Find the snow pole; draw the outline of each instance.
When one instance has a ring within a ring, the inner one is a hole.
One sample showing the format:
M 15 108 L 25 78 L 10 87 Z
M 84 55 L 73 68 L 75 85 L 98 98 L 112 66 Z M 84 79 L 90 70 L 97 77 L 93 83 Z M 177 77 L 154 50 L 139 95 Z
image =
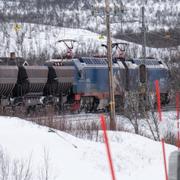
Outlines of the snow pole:
M 106 147 L 108 159 L 111 173 L 112 179 L 112 180 L 116 180 L 115 175 L 114 166 L 113 165 L 111 153 L 109 143 L 107 134 L 106 129 L 107 129 L 106 126 L 106 122 L 104 116 L 105 115 L 101 115 L 100 119 L 101 121 L 101 126 L 103 131 L 104 139 Z
M 157 106 L 159 117 L 159 121 L 162 122 L 162 118 L 161 105 L 160 91 L 159 82 L 157 79 L 155 82 L 156 93 L 157 99 Z M 168 180 L 168 176 L 167 165 L 166 158 L 165 145 L 164 136 L 163 138 L 161 134 L 161 139 L 163 154 L 164 166 L 165 176 L 165 180 Z
M 180 149 L 180 133 L 179 120 L 179 92 L 177 92 L 176 95 L 176 110 L 177 124 L 177 145 L 179 151 Z

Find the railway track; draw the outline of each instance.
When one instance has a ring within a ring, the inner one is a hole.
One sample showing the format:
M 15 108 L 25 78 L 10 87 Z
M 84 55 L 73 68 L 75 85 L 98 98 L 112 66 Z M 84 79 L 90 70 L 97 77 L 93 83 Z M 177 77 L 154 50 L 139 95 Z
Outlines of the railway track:
M 65 120 L 73 122 L 80 121 L 96 121 L 100 116 L 100 114 L 95 114 L 89 113 L 87 114 L 78 114 L 68 115 L 70 114 L 64 115 L 58 115 L 46 116 L 34 117 L 30 117 L 26 118 L 27 120 L 32 121 L 44 120 L 44 121 L 48 120 L 52 120 L 54 122 L 62 121 Z
M 162 111 L 165 112 L 172 111 L 176 111 L 176 106 L 174 105 L 167 105 L 163 107 L 162 106 Z
M 71 114 L 55 115 L 42 116 L 36 117 L 30 117 L 24 118 L 29 121 L 34 121 L 36 122 L 41 121 L 49 121 L 51 120 L 53 122 L 65 121 L 72 122 L 85 121 L 83 122 L 90 121 L 96 121 L 100 118 L 101 114 L 102 113 L 82 113 L 78 114 Z M 175 105 L 170 105 L 162 107 L 162 112 L 175 111 L 176 111 L 176 109 Z M 108 114 L 109 113 L 103 113 L 107 118 Z M 119 116 L 123 114 L 115 114 Z

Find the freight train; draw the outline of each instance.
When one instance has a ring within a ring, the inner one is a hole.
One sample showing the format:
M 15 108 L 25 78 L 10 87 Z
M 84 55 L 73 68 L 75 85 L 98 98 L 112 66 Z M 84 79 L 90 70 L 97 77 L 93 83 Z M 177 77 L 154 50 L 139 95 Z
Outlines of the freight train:
M 82 57 L 80 58 L 76 58 L 60 60 L 51 60 L 40 66 L 30 66 L 26 63 L 22 63 L 22 59 L 18 60 L 17 58 L 0 58 L 0 101 L 1 113 L 23 113 L 27 114 L 36 112 L 37 113 L 51 106 L 56 113 L 67 112 L 82 112 L 80 111 L 91 112 L 108 111 L 109 103 L 108 66 L 107 59 L 99 57 Z M 148 95 L 154 95 L 155 93 L 154 81 L 158 79 L 160 83 L 161 95 L 162 104 L 167 104 L 169 101 L 168 97 L 169 89 L 169 71 L 167 67 L 162 61 L 155 59 L 146 59 L 145 62 L 141 59 L 129 59 L 125 60 L 121 58 L 113 58 L 113 80 L 115 92 L 116 111 L 123 111 L 126 105 L 126 98 L 129 92 L 133 92 L 140 97 L 143 94 L 148 92 Z

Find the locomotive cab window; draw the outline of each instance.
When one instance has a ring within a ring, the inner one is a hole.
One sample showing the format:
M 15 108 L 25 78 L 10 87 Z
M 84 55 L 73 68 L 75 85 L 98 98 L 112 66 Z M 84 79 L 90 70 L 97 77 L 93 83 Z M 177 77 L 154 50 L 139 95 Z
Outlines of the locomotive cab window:
M 139 79 L 141 83 L 145 83 L 146 81 L 146 66 L 143 64 L 139 66 Z

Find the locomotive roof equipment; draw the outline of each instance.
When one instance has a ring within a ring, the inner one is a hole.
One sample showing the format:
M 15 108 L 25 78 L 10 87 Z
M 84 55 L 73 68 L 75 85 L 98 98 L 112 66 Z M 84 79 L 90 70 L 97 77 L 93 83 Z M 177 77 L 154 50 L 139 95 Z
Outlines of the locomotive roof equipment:
M 74 47 L 74 43 L 78 41 L 71 39 L 63 39 L 58 41 L 56 41 L 60 43 L 63 42 L 67 49 L 66 55 L 62 58 L 72 59 L 73 57 L 73 52 L 72 51 Z

